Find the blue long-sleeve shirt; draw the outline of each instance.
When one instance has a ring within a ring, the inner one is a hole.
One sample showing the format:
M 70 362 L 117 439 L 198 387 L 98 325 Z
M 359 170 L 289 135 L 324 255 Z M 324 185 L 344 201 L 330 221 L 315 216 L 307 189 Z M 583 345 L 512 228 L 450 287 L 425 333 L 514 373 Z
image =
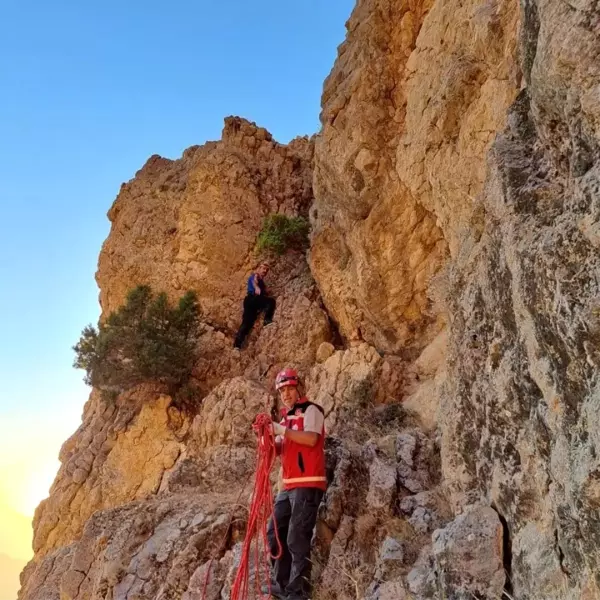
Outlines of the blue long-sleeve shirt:
M 248 278 L 247 285 L 247 291 L 248 295 L 255 295 L 254 282 L 254 278 L 256 277 L 258 285 L 261 291 L 261 295 L 266 295 L 266 286 L 262 278 L 260 278 L 255 272 Z

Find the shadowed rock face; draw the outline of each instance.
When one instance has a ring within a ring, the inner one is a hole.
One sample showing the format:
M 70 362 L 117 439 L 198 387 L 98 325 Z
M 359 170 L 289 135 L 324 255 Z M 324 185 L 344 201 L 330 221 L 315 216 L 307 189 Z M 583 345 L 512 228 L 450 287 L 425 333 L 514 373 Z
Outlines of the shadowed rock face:
M 63 445 L 59 475 L 35 518 L 35 557 L 23 573 L 20 600 L 200 600 L 211 557 L 208 599 L 227 598 L 239 555 L 256 443 L 249 427 L 256 413 L 270 408 L 273 375 L 284 364 L 300 367 L 310 395 L 326 412 L 328 490 L 320 510 L 313 553 L 315 597 L 321 600 L 489 600 L 508 594 L 516 600 L 600 600 L 600 393 L 598 386 L 600 352 L 600 8 L 591 0 L 570 4 L 557 0 L 512 2 L 359 0 L 323 93 L 321 134 L 280 145 L 264 130 L 240 118 L 227 118 L 222 140 L 187 150 L 178 162 L 153 156 L 132 181 L 124 185 L 109 214 L 113 229 L 101 252 L 98 276 L 104 315 L 118 306 L 131 286 L 145 282 L 175 298 L 189 288 L 198 291 L 203 317 L 195 376 L 201 401 L 196 414 L 182 413 L 163 389 L 149 384 L 123 394 L 110 405 L 93 391 L 79 430 Z M 270 280 L 279 304 L 274 324 L 266 329 L 258 322 L 242 354 L 231 352 L 246 280 L 257 258 L 252 250 L 263 216 L 274 211 L 310 216 L 313 228 L 309 258 L 291 253 L 276 262 Z
M 559 2 L 525 3 L 520 38 L 523 70 L 527 85 L 509 111 L 506 130 L 496 139 L 489 156 L 489 177 L 482 197 L 486 218 L 482 232 L 454 264 L 450 305 L 453 318 L 449 358 L 448 394 L 444 404 L 445 473 L 457 504 L 476 497 L 491 503 L 505 519 L 513 559 L 509 566 L 515 598 L 599 598 L 597 577 L 600 555 L 598 528 L 598 341 L 599 337 L 598 296 L 600 258 L 597 233 L 600 174 L 598 84 L 600 80 L 600 37 L 598 8 L 586 2 L 575 8 Z
M 424 210 L 431 216 L 446 247 L 442 253 L 423 250 L 424 263 L 431 266 L 422 298 L 442 296 L 443 315 L 451 324 L 445 391 L 441 394 L 443 475 L 455 512 L 474 502 L 492 504 L 504 519 L 510 587 L 516 598 L 599 598 L 595 574 L 598 570 L 597 402 L 598 332 L 598 223 L 600 103 L 598 93 L 600 78 L 600 12 L 592 1 L 573 6 L 558 2 L 512 4 L 492 3 L 477 6 L 434 3 L 424 8 L 381 2 L 361 2 L 349 24 L 349 36 L 324 90 L 323 131 L 316 145 L 314 235 L 310 264 L 330 310 L 349 339 L 356 329 L 377 348 L 385 350 L 427 343 L 435 314 L 425 302 L 412 321 L 399 303 L 420 293 L 404 266 L 420 243 L 412 210 Z M 418 34 L 402 38 L 407 52 L 398 52 L 393 40 L 409 19 Z M 459 22 L 464 9 L 471 17 Z M 439 271 L 438 283 L 428 277 Z
M 522 92 L 509 113 L 509 126 L 494 144 L 490 156 L 490 174 L 482 197 L 488 218 L 481 236 L 457 262 L 452 276 L 451 311 L 454 316 L 450 339 L 448 394 L 444 404 L 445 474 L 457 505 L 475 499 L 491 503 L 506 520 L 512 556 L 510 569 L 515 597 L 540 598 L 598 598 L 597 577 L 600 555 L 598 528 L 598 348 L 598 278 L 600 259 L 595 231 L 597 227 L 600 156 L 594 132 L 600 113 L 586 115 L 580 107 L 590 94 L 578 72 L 585 60 L 593 61 L 584 70 L 597 68 L 599 37 L 585 28 L 585 11 L 565 11 L 561 3 L 543 5 L 524 22 L 523 44 L 538 44 L 528 75 L 530 86 Z M 568 33 L 560 26 L 547 38 L 550 24 L 564 21 L 573 28 Z M 580 48 L 577 63 L 568 63 L 571 44 Z M 558 94 L 570 99 L 560 109 L 554 103 Z M 555 83 L 551 88 L 545 82 L 548 77 Z

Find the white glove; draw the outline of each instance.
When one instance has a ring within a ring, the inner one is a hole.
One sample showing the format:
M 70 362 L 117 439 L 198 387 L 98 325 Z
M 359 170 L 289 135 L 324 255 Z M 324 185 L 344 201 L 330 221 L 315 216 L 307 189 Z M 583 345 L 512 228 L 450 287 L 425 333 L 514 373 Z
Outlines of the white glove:
M 285 436 L 286 427 L 276 422 L 273 422 L 273 432 L 275 436 Z

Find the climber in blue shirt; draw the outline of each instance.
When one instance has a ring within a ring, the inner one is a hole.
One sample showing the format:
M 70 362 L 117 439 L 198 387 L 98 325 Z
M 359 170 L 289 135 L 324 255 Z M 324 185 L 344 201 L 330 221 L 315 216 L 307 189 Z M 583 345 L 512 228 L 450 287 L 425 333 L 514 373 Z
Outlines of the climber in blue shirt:
M 250 332 L 259 314 L 264 311 L 264 325 L 268 327 L 272 322 L 276 306 L 276 302 L 274 298 L 270 296 L 264 280 L 270 268 L 268 263 L 262 262 L 258 267 L 249 277 L 247 283 L 247 294 L 244 300 L 242 323 L 236 336 L 234 344 L 234 348 L 241 348 L 245 339 Z

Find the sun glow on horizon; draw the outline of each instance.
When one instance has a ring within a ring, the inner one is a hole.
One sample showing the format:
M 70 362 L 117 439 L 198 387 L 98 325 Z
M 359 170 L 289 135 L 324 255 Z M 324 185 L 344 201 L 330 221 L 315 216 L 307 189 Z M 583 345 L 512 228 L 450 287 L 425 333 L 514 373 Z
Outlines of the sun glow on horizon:
M 36 508 L 47 495 L 60 465 L 58 455 L 61 445 L 74 430 L 73 423 L 69 423 L 64 415 L 53 415 L 49 418 L 34 418 L 30 416 L 12 415 L 0 420 L 0 552 L 14 558 L 29 560 L 33 554 L 31 547 L 32 537 L 32 518 Z
M 36 448 L 39 452 L 31 452 L 24 455 L 17 453 L 10 455 L 6 455 L 0 458 L 0 502 L 9 507 L 14 511 L 31 519 L 38 504 L 48 496 L 50 488 L 60 465 L 57 458 L 49 455 L 48 448 L 41 447 Z
M 18 511 L 25 516 L 29 517 L 33 517 L 35 510 L 42 500 L 46 499 L 49 494 L 49 490 L 53 482 L 60 465 L 59 460 L 53 459 L 44 464 L 38 469 L 30 473 L 28 480 L 23 491 L 21 499 L 19 503 L 20 507 Z
M 14 511 L 11 507 L 0 501 L 0 554 L 4 554 L 14 559 L 28 560 L 33 557 L 32 542 L 33 534 L 32 523 L 32 519 Z

